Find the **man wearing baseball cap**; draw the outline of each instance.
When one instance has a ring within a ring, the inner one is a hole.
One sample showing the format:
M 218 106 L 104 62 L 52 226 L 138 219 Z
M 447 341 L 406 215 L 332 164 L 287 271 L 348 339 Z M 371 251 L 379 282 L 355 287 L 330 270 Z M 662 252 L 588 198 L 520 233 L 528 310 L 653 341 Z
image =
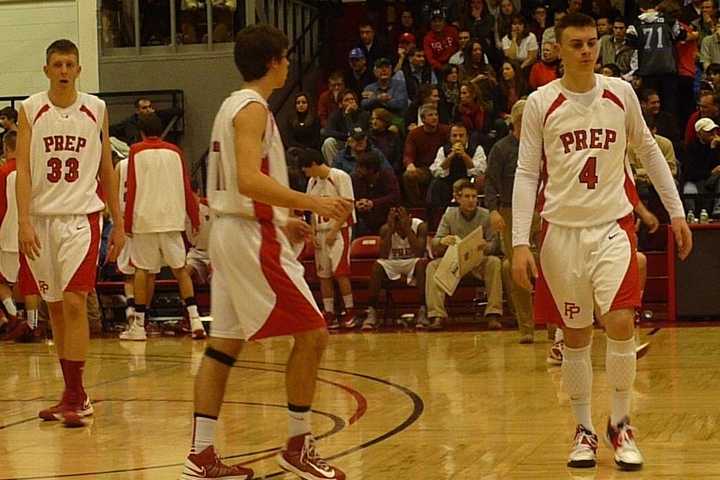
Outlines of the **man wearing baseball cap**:
M 345 79 L 345 85 L 350 89 L 356 92 L 359 98 L 366 86 L 373 82 L 374 78 L 367 64 L 367 59 L 361 48 L 357 47 L 352 49 L 351 49 L 348 55 L 348 60 L 350 69 L 346 72 Z
M 397 115 L 403 115 L 408 106 L 409 102 L 405 81 L 400 75 L 393 76 L 392 69 L 392 62 L 387 58 L 383 57 L 376 60 L 374 67 L 374 71 L 377 81 L 368 85 L 362 93 L 361 107 L 366 110 L 370 110 L 380 107 L 385 108 Z
M 426 34 L 423 43 L 423 47 L 428 61 L 432 67 L 436 72 L 440 72 L 447 63 L 452 55 L 458 51 L 459 45 L 458 33 L 455 26 L 446 24 L 445 18 L 441 9 L 436 9 L 431 12 L 431 31 Z
M 713 201 L 712 217 L 716 218 L 720 217 L 720 174 L 720 129 L 712 118 L 701 118 L 695 122 L 695 130 L 698 137 L 687 146 L 684 167 L 685 182 L 683 186 L 683 193 L 688 194 L 708 193 L 713 192 L 717 195 Z M 688 211 L 696 208 L 703 208 L 702 200 L 687 199 L 685 203 Z

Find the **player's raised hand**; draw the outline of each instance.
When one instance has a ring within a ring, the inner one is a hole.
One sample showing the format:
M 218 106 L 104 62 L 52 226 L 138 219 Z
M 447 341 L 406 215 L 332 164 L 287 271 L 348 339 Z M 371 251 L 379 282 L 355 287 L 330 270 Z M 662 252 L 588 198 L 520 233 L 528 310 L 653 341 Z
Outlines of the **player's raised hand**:
M 534 257 L 528 245 L 519 245 L 513 248 L 512 263 L 512 277 L 516 284 L 528 290 L 532 290 L 531 278 L 537 278 L 538 274 L 537 268 Z
M 681 217 L 671 218 L 671 226 L 678 249 L 678 255 L 681 260 L 683 260 L 688 257 L 692 249 L 692 234 L 685 219 Z
M 22 253 L 31 260 L 35 260 L 40 255 L 41 244 L 32 224 L 28 222 L 20 222 L 19 227 L 19 246 L 21 253 Z
M 304 242 L 306 239 L 311 238 L 313 231 L 312 227 L 304 221 L 298 218 L 289 218 L 285 227 L 285 231 L 291 243 L 297 243 Z
M 311 210 L 321 216 L 340 221 L 344 221 L 352 211 L 354 204 L 352 200 L 340 197 L 328 197 L 312 196 L 313 204 Z

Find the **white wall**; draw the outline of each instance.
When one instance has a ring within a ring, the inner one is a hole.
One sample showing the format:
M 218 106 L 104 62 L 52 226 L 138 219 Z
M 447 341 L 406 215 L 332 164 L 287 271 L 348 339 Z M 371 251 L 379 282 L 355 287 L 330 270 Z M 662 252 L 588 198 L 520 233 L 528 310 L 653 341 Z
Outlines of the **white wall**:
M 83 91 L 95 92 L 99 90 L 97 31 L 97 13 L 96 0 L 26 0 L 14 1 L 0 0 L 0 30 L 4 43 L 0 51 L 0 96 L 28 95 L 47 88 L 47 80 L 42 71 L 45 50 L 51 42 L 60 38 L 67 38 L 76 43 L 80 50 L 80 60 L 83 70 L 77 87 Z

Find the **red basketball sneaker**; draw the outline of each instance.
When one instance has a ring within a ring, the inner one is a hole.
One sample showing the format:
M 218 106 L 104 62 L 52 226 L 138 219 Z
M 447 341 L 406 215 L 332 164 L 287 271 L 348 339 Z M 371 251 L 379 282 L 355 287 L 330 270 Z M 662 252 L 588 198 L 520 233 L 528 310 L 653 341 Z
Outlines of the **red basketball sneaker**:
M 217 479 L 228 480 L 251 480 L 254 476 L 253 470 L 237 465 L 230 466 L 223 464 L 214 450 L 214 446 L 210 446 L 198 454 L 189 454 L 185 461 L 183 471 L 179 480 Z
M 277 457 L 278 462 L 280 467 L 286 471 L 294 474 L 305 480 L 345 480 L 346 476 L 342 471 L 331 465 L 319 456 L 315 448 L 315 440 L 309 432 L 289 439 L 287 446 Z
M 57 404 L 39 411 L 38 417 L 45 421 L 55 421 L 61 419 L 61 414 L 63 407 L 63 403 L 65 399 L 63 395 L 63 399 Z
M 94 413 L 94 409 L 90 401 L 89 396 L 86 395 L 84 400 L 81 404 L 73 405 L 66 405 L 62 407 L 61 413 L 63 425 L 68 428 L 79 428 L 85 426 L 84 417 L 90 416 Z

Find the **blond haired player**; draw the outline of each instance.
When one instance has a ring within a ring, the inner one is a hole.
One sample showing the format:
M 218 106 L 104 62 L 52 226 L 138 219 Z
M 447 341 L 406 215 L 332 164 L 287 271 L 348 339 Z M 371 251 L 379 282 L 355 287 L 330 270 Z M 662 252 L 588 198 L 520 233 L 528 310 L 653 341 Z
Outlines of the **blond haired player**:
M 117 199 L 118 191 L 114 179 L 108 131 L 108 119 L 104 101 L 96 97 L 76 90 L 76 81 L 81 72 L 78 48 L 70 40 L 57 40 L 47 48 L 44 71 L 50 82 L 50 90 L 36 94 L 23 101 L 19 116 L 16 186 L 19 230 L 19 246 L 21 253 L 20 282 L 23 295 L 40 294 L 48 304 L 54 339 L 65 382 L 65 390 L 59 403 L 38 413 L 43 420 L 63 420 L 64 426 L 77 427 L 85 425 L 81 418 L 93 413 L 93 408 L 83 386 L 82 378 L 89 341 L 89 329 L 86 306 L 87 293 L 94 289 L 104 202 L 99 192 L 104 191 L 114 224 L 110 255 L 122 248 L 124 237 Z
M 212 286 L 212 307 L 213 325 L 209 343 L 196 378 L 192 446 L 184 465 L 182 479 L 209 479 L 246 480 L 253 477 L 252 470 L 238 465 L 228 466 L 222 463 L 215 450 L 215 431 L 229 372 L 246 341 L 285 335 L 293 335 L 294 343 L 286 368 L 285 383 L 288 405 L 288 440 L 276 459 L 282 468 L 307 480 L 345 480 L 345 474 L 319 456 L 310 427 L 310 413 L 315 391 L 317 372 L 328 338 L 325 322 L 303 277 L 304 271 L 291 244 L 303 241 L 312 234 L 310 226 L 290 216 L 290 210 L 310 211 L 337 221 L 346 219 L 353 205 L 352 201 L 338 197 L 312 196 L 289 189 L 284 146 L 267 100 L 274 90 L 284 86 L 288 74 L 287 37 L 275 27 L 258 24 L 244 28 L 235 38 L 235 62 L 245 81 L 243 88 L 235 92 L 223 102 L 214 122 L 209 159 L 208 190 L 209 205 L 216 216 L 210 234 L 210 254 L 213 267 Z
M 569 467 L 595 467 L 598 436 L 591 418 L 590 402 L 592 383 L 591 349 L 593 328 L 593 310 L 596 305 L 607 334 L 606 371 L 612 399 L 605 437 L 613 450 L 615 463 L 622 469 L 638 470 L 644 463 L 629 420 L 631 397 L 636 368 L 634 332 L 634 309 L 640 305 L 640 295 L 633 212 L 637 197 L 626 152 L 629 145 L 636 149 L 670 216 L 681 259 L 686 258 L 692 247 L 692 240 L 679 197 L 666 161 L 644 122 L 639 104 L 630 84 L 620 79 L 595 75 L 594 68 L 598 55 L 598 39 L 594 19 L 582 14 L 567 14 L 555 28 L 564 67 L 564 76 L 540 88 L 528 98 L 523 116 L 519 155 L 513 195 L 513 277 L 519 285 L 530 288 L 530 274 L 537 275 L 535 304 L 547 319 L 562 325 L 565 343 L 562 377 L 577 424 L 573 445 L 568 461 Z M 539 270 L 529 249 L 529 232 L 539 186 L 536 205 L 543 220 Z

